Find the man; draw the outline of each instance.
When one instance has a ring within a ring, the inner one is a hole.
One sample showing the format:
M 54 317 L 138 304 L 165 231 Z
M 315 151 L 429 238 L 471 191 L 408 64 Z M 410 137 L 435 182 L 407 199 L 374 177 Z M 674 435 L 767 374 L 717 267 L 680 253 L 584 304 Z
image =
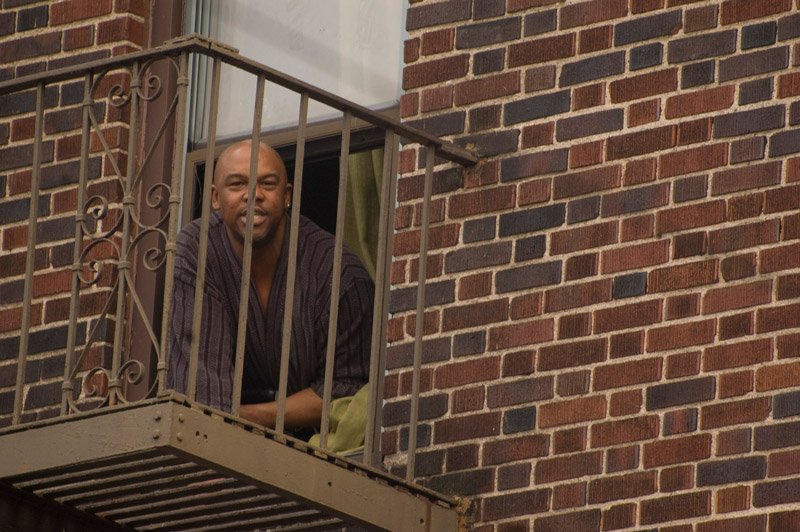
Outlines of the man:
M 210 219 L 202 322 L 200 327 L 193 327 L 192 320 L 200 227 L 200 220 L 195 220 L 179 233 L 176 261 L 169 380 L 170 387 L 185 394 L 192 333 L 201 335 L 196 397 L 198 401 L 226 411 L 230 410 L 233 385 L 233 370 L 244 247 L 251 147 L 250 141 L 242 141 L 231 146 L 221 154 L 216 164 L 211 194 L 213 212 Z M 278 386 L 289 244 L 291 189 L 284 164 L 276 152 L 262 143 L 259 148 L 253 234 L 251 275 L 240 415 L 247 420 L 274 428 L 278 404 L 273 400 Z M 299 223 L 298 252 L 289 374 L 284 418 L 286 427 L 320 427 L 334 243 L 334 237 L 301 215 Z M 333 390 L 333 398 L 353 395 L 367 382 L 374 287 L 370 277 L 353 254 L 346 249 L 343 253 Z

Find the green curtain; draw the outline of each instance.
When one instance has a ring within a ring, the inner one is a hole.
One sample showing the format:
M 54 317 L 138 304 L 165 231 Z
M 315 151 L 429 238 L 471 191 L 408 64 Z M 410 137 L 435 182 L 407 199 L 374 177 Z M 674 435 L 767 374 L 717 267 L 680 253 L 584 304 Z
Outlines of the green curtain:
M 344 242 L 358 257 L 374 281 L 376 269 L 382 171 L 384 148 L 374 149 L 350 154 L 348 164 L 347 210 L 345 218 Z

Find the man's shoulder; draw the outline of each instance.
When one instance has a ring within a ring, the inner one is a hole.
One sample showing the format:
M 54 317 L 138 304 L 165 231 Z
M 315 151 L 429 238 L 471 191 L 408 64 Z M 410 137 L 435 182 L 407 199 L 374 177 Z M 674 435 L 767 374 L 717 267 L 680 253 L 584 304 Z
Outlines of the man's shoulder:
M 202 218 L 197 218 L 182 228 L 179 233 L 177 239 L 179 247 L 184 246 L 192 247 L 196 246 L 199 241 L 202 225 Z M 210 212 L 209 221 L 209 235 L 211 239 L 215 233 L 215 230 L 222 222 L 218 212 Z

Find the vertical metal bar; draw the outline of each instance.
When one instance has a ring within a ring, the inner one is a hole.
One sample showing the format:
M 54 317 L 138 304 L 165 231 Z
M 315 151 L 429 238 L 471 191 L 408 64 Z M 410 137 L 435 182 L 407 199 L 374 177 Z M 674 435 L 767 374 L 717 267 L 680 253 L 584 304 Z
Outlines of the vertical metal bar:
M 330 405 L 331 401 L 335 351 L 337 336 L 337 330 L 341 275 L 341 264 L 344 236 L 349 164 L 351 124 L 351 111 L 344 111 L 340 158 L 339 183 L 336 228 L 334 243 L 334 257 L 331 282 L 331 294 L 326 352 L 326 359 L 323 392 L 323 402 L 320 432 L 320 447 L 326 450 L 329 427 Z
M 380 459 L 379 444 L 376 440 L 380 434 L 380 426 L 378 402 L 383 400 L 382 393 L 383 370 L 382 357 L 386 342 L 385 332 L 388 315 L 387 310 L 391 262 L 391 253 L 395 204 L 394 192 L 396 184 L 395 162 L 398 148 L 397 138 L 393 130 L 385 130 L 384 156 L 382 170 L 380 214 L 379 219 L 377 257 L 370 360 L 370 369 L 364 451 L 365 463 L 376 464 Z
M 183 165 L 186 131 L 186 123 L 187 93 L 189 84 L 188 71 L 188 52 L 183 52 L 179 58 L 179 67 L 176 96 L 178 99 L 175 120 L 175 134 L 172 155 L 172 171 L 169 201 L 169 221 L 167 242 L 165 246 L 166 260 L 164 294 L 164 305 L 162 317 L 162 325 L 160 351 L 157 364 L 158 394 L 163 393 L 166 388 L 167 371 L 169 367 L 170 333 L 172 329 L 171 319 L 172 313 L 175 255 L 177 248 L 176 243 L 180 220 L 180 214 L 181 192 L 180 187 Z
M 70 306 L 70 312 L 65 360 L 64 376 L 62 388 L 61 415 L 67 415 L 70 399 L 74 387 L 71 378 L 78 315 L 80 283 L 79 273 L 82 269 L 81 259 L 83 231 L 83 224 L 88 218 L 84 210 L 86 201 L 88 174 L 88 162 L 91 130 L 90 129 L 90 115 L 93 103 L 91 96 L 92 75 L 88 72 L 84 78 L 84 98 L 82 104 L 82 121 L 81 154 L 79 172 L 78 195 L 76 211 L 72 268 L 72 280 Z
M 285 411 L 285 405 L 287 390 L 289 358 L 291 347 L 291 334 L 297 258 L 297 248 L 299 224 L 303 168 L 308 108 L 308 93 L 302 93 L 300 103 L 293 188 L 292 209 L 297 212 L 291 216 L 289 250 L 287 270 L 287 280 L 282 332 L 282 343 L 277 405 L 276 432 L 284 433 Z
M 205 279 L 205 268 L 207 256 L 208 233 L 210 212 L 210 202 L 216 143 L 216 137 L 221 61 L 221 57 L 215 57 L 212 70 L 212 89 L 210 102 L 208 140 L 206 151 L 205 170 L 198 258 L 194 299 L 193 320 L 193 331 L 190 349 L 190 356 L 187 380 L 187 394 L 190 400 L 194 400 L 196 395 L 196 384 L 198 367 L 199 345 L 199 333 L 202 316 L 203 294 Z
M 424 328 L 424 317 L 427 256 L 430 216 L 430 200 L 432 189 L 433 172 L 436 148 L 433 144 L 427 147 L 423 205 L 422 210 L 422 220 L 418 277 L 415 337 L 412 380 L 412 393 L 411 397 L 408 451 L 407 480 L 412 480 L 414 476 L 416 447 L 417 447 L 417 429 L 419 410 L 419 396 L 422 350 L 422 344 Z
M 121 395 L 121 382 L 119 376 L 119 372 L 122 365 L 122 353 L 126 306 L 127 299 L 126 295 L 131 266 L 131 226 L 135 199 L 133 193 L 137 143 L 139 136 L 139 90 L 142 85 L 140 77 L 141 64 L 137 61 L 133 66 L 131 77 L 130 122 L 127 152 L 128 156 L 125 175 L 122 180 L 123 193 L 122 208 L 123 226 L 119 260 L 117 266 L 118 283 L 117 304 L 115 319 L 115 328 L 112 358 L 111 377 L 108 384 L 108 396 L 109 404 L 115 404 L 117 396 Z
M 43 128 L 43 101 L 45 88 L 44 83 L 38 83 L 36 94 L 36 110 L 33 151 L 33 161 L 31 191 L 27 235 L 27 251 L 23 302 L 17 368 L 16 384 L 12 414 L 12 426 L 20 423 L 22 408 L 22 399 L 26 374 L 26 361 L 30 332 L 29 334 L 33 286 L 33 277 L 35 266 L 35 252 L 41 171 L 42 136 Z
M 251 152 L 249 173 L 246 228 L 242 264 L 242 275 L 240 287 L 239 318 L 235 355 L 232 406 L 232 413 L 238 416 L 240 407 L 243 369 L 248 313 L 252 256 L 252 247 L 255 203 L 258 180 L 257 173 L 260 149 L 260 133 L 264 98 L 265 78 L 263 74 L 258 74 L 257 81 L 251 141 Z

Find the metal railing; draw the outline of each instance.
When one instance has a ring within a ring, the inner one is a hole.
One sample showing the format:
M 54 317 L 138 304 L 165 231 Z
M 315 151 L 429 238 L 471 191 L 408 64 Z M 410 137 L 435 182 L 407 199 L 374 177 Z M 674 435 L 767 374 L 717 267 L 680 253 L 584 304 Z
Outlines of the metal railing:
M 464 165 L 477 162 L 472 153 L 241 56 L 227 46 L 193 34 L 156 48 L 0 83 L 0 96 L 35 89 L 36 101 L 31 159 L 31 193 L 27 235 L 27 250 L 11 428 L 25 423 L 26 369 L 32 332 L 49 326 L 32 324 L 37 245 L 38 207 L 46 161 L 43 155 L 46 140 L 57 138 L 57 134 L 45 132 L 45 95 L 48 88 L 78 80 L 82 83 L 80 152 L 69 312 L 59 417 L 131 401 L 129 387 L 148 380 L 145 396 L 166 395 L 176 241 L 180 223 L 181 187 L 186 141 L 188 70 L 192 53 L 206 56 L 212 65 L 200 241 L 193 324 L 200 324 L 214 160 L 221 65 L 227 64 L 252 74 L 256 88 L 251 139 L 255 145 L 262 137 L 262 113 L 265 84 L 272 83 L 296 92 L 300 100 L 292 203 L 296 211 L 300 207 L 309 99 L 342 112 L 341 161 L 349 156 L 352 125 L 356 119 L 385 131 L 380 218 L 370 360 L 368 412 L 364 456 L 369 464 L 380 460 L 379 442 L 388 301 L 399 141 L 403 138 L 427 148 L 420 249 L 407 476 L 413 479 L 422 353 L 423 317 L 430 201 L 435 160 L 441 158 Z M 331 297 L 320 447 L 326 448 L 338 299 Z M 299 216 L 290 217 L 289 265 L 282 338 L 290 338 L 294 297 Z M 338 294 L 348 169 L 341 164 L 331 293 Z M 240 298 L 232 414 L 239 414 L 247 315 L 247 295 Z M 248 217 L 240 294 L 247 294 L 249 287 L 257 157 L 254 149 L 250 169 Z M 284 416 L 291 341 L 283 341 L 277 399 L 279 412 L 274 434 L 285 435 Z M 158 271 L 163 303 L 155 313 L 142 302 L 136 276 Z M 160 126 L 144 125 L 142 108 L 169 92 L 173 94 Z M 98 155 L 105 159 L 105 174 L 119 191 L 119 198 L 99 192 L 95 185 L 102 176 L 90 176 L 90 168 Z M 153 179 L 150 164 L 159 148 L 171 153 L 172 169 L 169 179 Z M 188 399 L 194 401 L 200 335 L 194 335 L 190 351 Z M 104 134 L 115 122 L 128 131 L 126 147 L 112 147 Z M 148 363 L 131 355 L 131 344 L 147 342 L 155 362 L 154 371 L 148 372 Z M 105 299 L 102 309 L 93 313 L 81 301 L 88 293 Z M 157 65 L 175 81 L 174 90 L 166 91 L 163 76 L 155 73 Z M 146 334 L 132 334 L 132 322 L 138 320 Z M 145 146 L 145 132 L 153 141 Z M 81 323 L 88 332 L 83 339 Z

